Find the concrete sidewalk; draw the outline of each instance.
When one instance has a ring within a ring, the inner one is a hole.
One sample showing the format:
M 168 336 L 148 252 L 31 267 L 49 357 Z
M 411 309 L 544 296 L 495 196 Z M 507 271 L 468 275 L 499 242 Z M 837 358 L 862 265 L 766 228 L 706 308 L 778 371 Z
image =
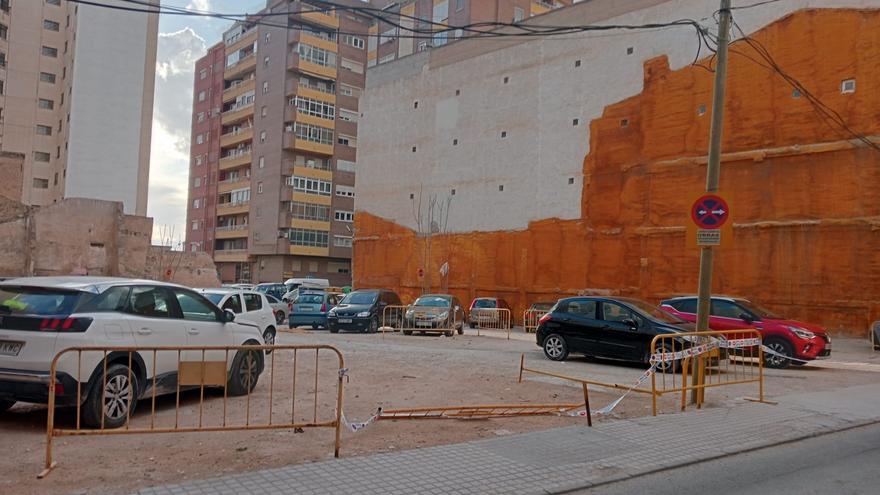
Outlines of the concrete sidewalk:
M 148 488 L 137 492 L 143 495 L 237 494 L 242 493 L 289 494 L 500 494 L 538 494 L 557 493 L 593 486 L 695 462 L 770 446 L 880 421 L 880 383 L 824 392 L 779 397 L 779 405 L 744 402 L 724 407 L 642 418 L 601 422 L 594 427 L 569 427 L 459 444 L 305 464 L 229 476 L 178 485 Z

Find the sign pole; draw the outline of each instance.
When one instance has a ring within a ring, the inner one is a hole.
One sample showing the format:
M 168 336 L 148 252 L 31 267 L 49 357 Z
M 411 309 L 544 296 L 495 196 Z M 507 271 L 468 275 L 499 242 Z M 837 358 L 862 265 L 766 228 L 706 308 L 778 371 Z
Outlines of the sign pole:
M 721 0 L 719 12 L 719 20 L 717 58 L 714 83 L 709 153 L 706 182 L 706 192 L 711 193 L 718 191 L 720 172 L 722 135 L 728 59 L 728 49 L 731 18 L 731 0 Z M 697 316 L 697 331 L 707 331 L 709 319 L 712 275 L 714 252 L 712 246 L 702 246 L 701 250 Z M 701 368 L 704 364 L 702 359 L 698 359 L 699 365 L 694 367 L 694 378 L 701 380 L 691 382 L 702 386 L 701 378 L 705 375 L 696 368 Z M 703 396 L 703 388 L 694 388 L 691 401 L 695 403 L 701 403 Z

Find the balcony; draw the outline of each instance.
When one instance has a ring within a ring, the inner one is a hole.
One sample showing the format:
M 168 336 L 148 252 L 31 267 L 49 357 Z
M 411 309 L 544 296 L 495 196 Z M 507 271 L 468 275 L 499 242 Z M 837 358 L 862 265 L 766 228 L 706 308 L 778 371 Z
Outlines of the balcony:
M 337 16 L 330 13 L 322 12 L 318 10 L 308 11 L 304 10 L 295 15 L 305 21 L 313 22 L 336 29 L 339 29 L 339 20 Z
M 249 224 L 244 224 L 242 225 L 238 225 L 217 227 L 215 230 L 215 239 L 247 238 L 249 234 Z
M 244 262 L 248 261 L 248 249 L 225 249 L 223 250 L 214 250 L 214 262 Z
M 284 109 L 284 122 L 290 122 L 295 121 L 329 129 L 334 130 L 336 125 L 336 119 L 327 119 L 302 113 L 297 110 L 296 106 L 288 104 Z
M 291 53 L 288 57 L 287 69 L 289 70 L 298 71 L 328 79 L 337 79 L 337 71 L 336 67 L 323 66 L 300 58 L 298 53 Z
M 220 194 L 232 191 L 232 190 L 245 188 L 250 186 L 250 177 L 237 177 L 239 178 L 225 180 L 218 183 L 218 194 Z
M 218 203 L 217 208 L 217 216 L 221 216 L 241 214 L 249 212 L 249 202 L 245 202 L 233 203 L 229 203 Z
M 239 121 L 253 116 L 254 108 L 254 103 L 249 103 L 247 104 L 233 107 L 222 113 L 221 120 L 222 125 L 225 125 Z
M 227 103 L 234 100 L 243 94 L 255 90 L 255 78 L 250 78 L 234 86 L 232 86 L 224 90 L 222 97 L 223 97 L 223 103 Z
M 257 37 L 257 28 L 254 27 L 226 42 L 226 52 L 229 53 L 239 50 L 249 45 L 253 44 Z
M 329 247 L 315 247 L 309 246 L 289 245 L 289 254 L 294 255 L 317 256 L 329 256 Z
M 255 70 L 256 64 L 256 58 L 255 53 L 251 53 L 240 59 L 232 65 L 225 68 L 224 74 L 224 78 L 229 79 L 233 79 L 240 75 L 252 70 Z
M 321 221 L 298 219 L 294 218 L 290 220 L 289 226 L 292 228 L 299 228 L 304 229 L 326 231 L 330 231 L 330 227 L 331 225 L 329 221 Z
M 298 150 L 332 157 L 334 150 L 333 144 L 327 144 L 314 142 L 298 138 L 296 138 L 293 132 L 285 132 L 283 135 L 283 148 L 289 150 Z
M 338 49 L 337 41 L 325 39 L 303 31 L 298 32 L 299 41 L 312 46 L 326 50 L 330 52 L 336 53 Z
M 253 137 L 253 127 L 242 128 L 222 135 L 220 136 L 220 144 L 221 148 L 233 146 L 246 141 L 251 141 Z
M 219 162 L 219 170 L 228 170 L 251 164 L 252 157 L 251 156 L 251 150 L 235 153 L 221 158 Z
M 294 166 L 292 169 L 292 174 L 297 176 L 304 177 L 314 178 L 328 181 L 332 181 L 333 175 L 332 171 L 303 166 Z

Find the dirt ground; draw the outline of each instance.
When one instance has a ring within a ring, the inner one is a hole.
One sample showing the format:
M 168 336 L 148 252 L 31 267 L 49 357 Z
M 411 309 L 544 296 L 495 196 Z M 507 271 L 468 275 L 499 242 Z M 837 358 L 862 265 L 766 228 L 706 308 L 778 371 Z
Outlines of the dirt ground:
M 520 354 L 525 353 L 526 366 L 576 376 L 629 385 L 642 373 L 644 366 L 572 358 L 560 364 L 546 360 L 530 335 L 515 335 L 512 340 L 468 334 L 456 337 L 338 334 L 299 331 L 280 335 L 279 344 L 333 344 L 343 352 L 348 370 L 343 410 L 351 422 L 367 419 L 378 407 L 391 408 L 455 405 L 576 403 L 583 400 L 581 386 L 534 374 L 517 384 Z M 168 433 L 55 438 L 54 457 L 59 466 L 44 480 L 35 479 L 45 460 L 46 407 L 19 404 L 0 418 L 0 468 L 6 475 L 0 479 L 0 493 L 21 494 L 94 493 L 126 493 L 138 488 L 333 458 L 333 428 L 304 429 L 301 433 L 289 429 L 222 432 Z M 479 420 L 382 420 L 356 433 L 343 430 L 341 455 L 346 457 L 438 445 L 584 423 L 586 419 L 560 416 L 543 416 Z M 227 422 L 244 422 L 247 414 L 252 424 L 267 423 L 270 384 L 273 422 L 290 421 L 293 383 L 291 354 L 277 352 L 272 382 L 265 373 L 251 398 L 223 398 L 222 392 L 208 391 L 201 410 L 202 425 L 221 425 L 225 401 Z M 849 360 L 869 364 L 819 367 L 810 366 L 767 371 L 766 393 L 769 398 L 799 391 L 825 390 L 874 381 L 880 368 L 878 355 L 850 352 Z M 332 354 L 320 354 L 316 409 L 315 404 L 315 353 L 298 353 L 294 417 L 299 422 L 332 420 L 335 405 L 336 363 Z M 199 419 L 199 390 L 182 394 L 180 412 L 175 415 L 175 396 L 158 398 L 154 417 L 150 400 L 140 401 L 133 427 L 166 426 L 197 426 Z M 621 403 L 610 417 L 596 417 L 596 424 L 615 418 L 650 415 L 650 398 L 633 394 Z M 758 394 L 756 385 L 752 384 L 719 388 L 708 391 L 708 408 Z M 590 388 L 591 407 L 596 410 L 618 397 L 620 392 Z M 61 411 L 55 420 L 63 427 L 75 426 L 74 411 Z M 662 413 L 676 412 L 677 396 L 661 399 Z

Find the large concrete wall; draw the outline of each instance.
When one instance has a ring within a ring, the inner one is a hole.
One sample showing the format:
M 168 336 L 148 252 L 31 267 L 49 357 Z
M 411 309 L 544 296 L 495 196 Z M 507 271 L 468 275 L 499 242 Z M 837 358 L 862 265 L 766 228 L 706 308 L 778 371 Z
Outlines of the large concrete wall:
M 0 197 L 16 202 L 20 202 L 22 198 L 22 181 L 25 156 L 21 153 L 7 152 L 0 152 L 0 176 L 3 180 L 0 180 Z
M 488 150 L 471 162 L 461 186 L 444 183 L 446 175 L 458 172 L 459 162 L 433 164 L 413 160 L 406 175 L 389 145 L 385 153 L 362 153 L 361 166 L 374 167 L 359 177 L 354 269 L 356 286 L 390 286 L 411 297 L 422 291 L 416 270 L 424 265 L 430 286 L 440 287 L 439 265 L 450 260 L 449 289 L 464 299 L 484 294 L 504 296 L 521 311 L 528 303 L 593 289 L 656 300 L 696 290 L 699 251 L 686 243 L 689 203 L 704 185 L 712 74 L 693 66 L 680 49 L 663 55 L 663 35 L 654 47 L 622 41 L 654 55 L 640 64 L 638 75 L 601 76 L 606 86 L 560 74 L 579 93 L 571 97 L 571 109 L 619 93 L 612 83 L 638 92 L 605 104 L 571 142 L 557 142 L 553 136 L 535 141 L 539 155 L 561 159 L 576 147 L 584 151 L 573 170 L 576 184 L 561 183 L 531 154 L 511 156 L 504 146 L 486 144 Z M 734 243 L 716 256 L 715 292 L 744 295 L 793 317 L 823 324 L 835 331 L 861 333 L 870 321 L 880 319 L 880 209 L 873 186 L 880 180 L 880 153 L 853 141 L 851 135 L 827 123 L 777 75 L 745 58 L 750 48 L 740 42 L 731 54 L 721 186 L 733 199 Z M 880 136 L 880 93 L 870 90 L 880 79 L 880 9 L 801 10 L 783 17 L 784 9 L 831 2 L 782 2 L 763 13 L 769 21 L 756 27 L 758 8 L 736 12 L 740 26 L 750 19 L 754 38 L 763 43 L 778 62 L 862 134 Z M 425 242 L 412 231 L 414 215 L 407 194 L 422 181 L 431 192 L 451 187 L 470 192 L 454 197 L 448 235 L 433 236 L 430 262 L 424 259 Z M 368 95 L 365 128 L 376 118 L 376 131 L 389 136 L 390 118 L 378 114 L 377 104 L 394 106 L 384 92 L 391 88 L 406 95 L 412 83 L 389 81 Z M 534 191 L 516 190 L 515 197 L 504 201 L 496 186 L 499 180 L 531 182 Z M 841 80 L 856 78 L 856 93 L 840 94 Z M 545 54 L 519 64 L 538 66 L 555 63 Z M 475 70 L 467 76 L 477 82 L 484 73 L 465 62 L 453 65 Z M 687 9 L 658 17 L 702 17 Z M 623 70 L 610 63 L 595 66 L 595 72 Z M 564 92 L 563 83 L 542 81 Z M 490 125 L 474 116 L 474 126 Z M 693 8 L 695 2 L 675 2 Z M 498 154 L 506 161 L 501 171 Z

